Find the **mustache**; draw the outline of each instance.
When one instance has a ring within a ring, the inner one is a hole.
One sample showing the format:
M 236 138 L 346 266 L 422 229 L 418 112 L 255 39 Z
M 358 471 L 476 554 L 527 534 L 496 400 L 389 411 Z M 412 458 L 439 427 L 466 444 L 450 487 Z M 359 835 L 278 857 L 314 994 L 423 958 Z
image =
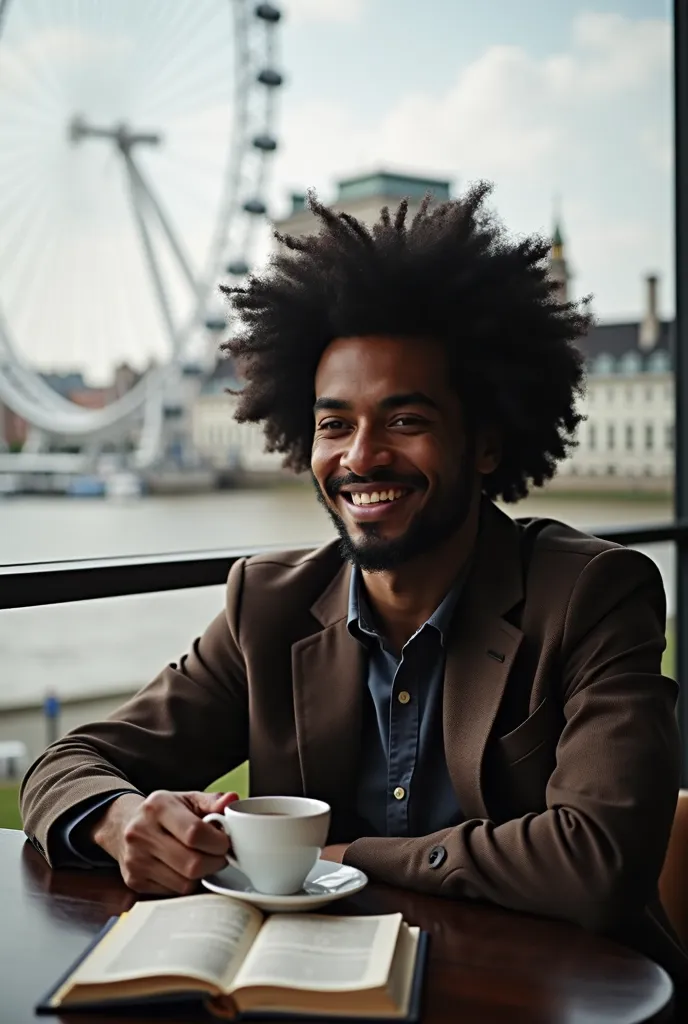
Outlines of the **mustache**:
M 358 484 L 387 484 L 392 483 L 412 489 L 424 490 L 427 485 L 426 478 L 420 474 L 400 474 L 389 470 L 381 469 L 364 477 L 351 473 L 339 477 L 331 478 L 326 482 L 325 489 L 329 498 L 334 499 L 344 487 L 354 486 Z

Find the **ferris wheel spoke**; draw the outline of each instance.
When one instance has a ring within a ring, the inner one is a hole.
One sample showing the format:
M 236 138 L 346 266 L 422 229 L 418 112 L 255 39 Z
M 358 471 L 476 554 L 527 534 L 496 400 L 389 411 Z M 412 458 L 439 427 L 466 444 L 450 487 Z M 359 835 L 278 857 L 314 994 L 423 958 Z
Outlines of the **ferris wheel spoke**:
M 12 286 L 13 302 L 8 303 L 8 308 L 16 310 L 18 323 L 18 334 L 25 338 L 30 337 L 35 340 L 37 336 L 29 324 L 41 317 L 45 323 L 42 304 L 49 300 L 45 294 L 36 294 L 37 290 L 35 282 L 45 280 L 43 266 L 55 266 L 54 260 L 57 253 L 57 239 L 53 234 L 46 239 L 44 226 L 47 222 L 47 217 L 38 221 L 38 229 L 43 228 L 42 233 L 29 227 L 26 236 L 27 243 L 23 248 L 24 257 L 16 259 L 13 265 Z M 43 244 L 39 246 L 39 239 Z
M 232 99 L 232 91 L 227 81 L 223 79 L 222 74 L 208 75 L 208 68 L 199 68 L 191 66 L 184 72 L 168 80 L 164 86 L 149 94 L 147 107 L 152 115 L 174 120 L 203 113 L 204 109 L 213 107 L 226 108 Z
M 42 307 L 45 302 L 47 308 L 54 307 L 54 287 L 49 275 L 45 275 L 45 269 L 55 266 L 57 260 L 65 258 L 59 250 L 59 240 L 54 236 L 41 250 L 36 264 L 27 263 L 21 280 L 17 284 L 17 295 L 23 294 L 29 296 L 31 300 L 25 305 L 21 335 L 31 338 L 34 346 L 40 346 L 45 342 L 44 331 L 49 330 Z M 35 295 L 36 289 L 31 284 L 37 275 L 39 280 L 48 282 L 47 287 L 42 288 L 40 296 Z
M 210 36 L 207 9 L 199 4 L 192 7 L 187 5 L 184 9 L 191 16 L 180 22 L 175 30 L 167 32 L 163 38 L 162 44 L 147 54 L 149 73 L 149 88 L 151 93 L 155 92 L 159 82 L 170 75 L 179 59 L 186 56 L 185 50 L 191 40 L 197 48 L 196 52 L 207 46 L 207 37 Z
M 18 3 L 14 0 L 11 6 L 19 6 L 23 14 L 26 27 L 24 35 L 27 41 L 24 45 L 21 63 L 23 71 L 28 74 L 38 87 L 43 96 L 48 97 L 54 102 L 58 101 L 61 90 L 60 80 L 50 73 L 50 62 L 44 59 L 40 60 L 36 53 L 45 37 L 45 22 L 52 20 L 44 16 L 37 26 L 35 18 L 31 17 L 30 12 L 31 8 L 37 10 L 37 4 Z
M 217 78 L 203 80 L 194 79 L 191 75 L 187 78 L 181 77 L 177 80 L 170 81 L 164 92 L 152 93 L 148 96 L 147 111 L 149 116 L 178 119 L 203 113 L 205 108 L 226 108 L 231 100 L 230 89 Z
M 27 92 L 26 89 L 18 91 L 17 86 L 13 87 L 11 85 L 2 87 L 3 101 L 8 101 L 12 106 L 21 122 L 25 125 L 27 121 L 40 121 L 44 123 L 50 119 L 51 112 L 41 105 L 37 106 L 35 100 L 35 96 Z M 49 98 L 52 107 L 52 117 L 59 108 L 52 98 Z
M 199 81 L 207 86 L 220 86 L 226 73 L 226 64 L 218 59 L 209 62 L 206 40 L 197 41 L 193 47 L 187 47 L 183 52 L 173 56 L 161 69 L 159 74 L 150 82 L 149 91 L 151 106 L 164 102 L 167 96 L 178 90 L 183 94 L 193 84 Z M 229 86 L 224 87 L 225 96 Z
M 26 249 L 28 242 L 34 233 L 40 230 L 42 223 L 39 215 L 46 211 L 46 202 L 40 202 L 40 197 L 35 205 L 25 202 L 16 202 L 19 191 L 25 190 L 27 181 L 20 186 L 4 194 L 4 208 L 8 211 L 3 219 L 2 242 L 0 249 L 0 265 L 11 267 L 11 271 L 15 274 L 20 254 Z M 6 280 L 9 275 L 6 270 L 4 277 Z M 12 230 L 12 225 L 16 225 Z

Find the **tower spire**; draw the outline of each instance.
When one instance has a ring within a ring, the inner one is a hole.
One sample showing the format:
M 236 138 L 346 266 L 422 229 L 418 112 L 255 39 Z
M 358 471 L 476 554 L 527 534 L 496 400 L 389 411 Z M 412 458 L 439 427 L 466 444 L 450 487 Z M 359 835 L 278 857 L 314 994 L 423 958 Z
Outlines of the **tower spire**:
M 559 195 L 555 195 L 553 204 L 554 208 L 554 220 L 549 262 L 549 277 L 556 284 L 555 295 L 558 302 L 563 303 L 568 302 L 568 282 L 570 278 L 565 251 L 564 235 L 562 229 L 561 200 Z

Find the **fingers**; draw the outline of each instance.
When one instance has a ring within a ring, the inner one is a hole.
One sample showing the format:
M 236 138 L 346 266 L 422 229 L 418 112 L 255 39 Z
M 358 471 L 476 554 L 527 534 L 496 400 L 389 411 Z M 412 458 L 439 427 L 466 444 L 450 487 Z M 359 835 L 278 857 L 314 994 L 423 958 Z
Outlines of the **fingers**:
M 186 878 L 158 859 L 152 857 L 145 866 L 145 870 L 150 874 L 141 877 L 135 872 L 123 878 L 129 887 L 140 893 L 167 895 L 190 895 L 198 886 L 197 880 Z
M 227 835 L 210 823 L 203 822 L 200 815 L 214 811 L 219 813 L 238 796 L 234 793 L 214 794 L 157 791 L 138 804 L 122 829 L 118 858 L 124 881 L 137 892 L 186 894 L 194 890 L 199 879 L 224 868 L 230 845 Z
M 225 855 L 216 856 L 205 854 L 196 848 L 189 848 L 161 829 L 155 837 L 150 852 L 162 862 L 183 878 L 190 880 L 197 880 L 223 869 L 226 865 Z
M 170 800 L 163 797 L 156 801 L 157 793 L 148 798 L 151 802 L 149 810 L 159 825 L 185 847 L 191 850 L 216 857 L 223 857 L 228 853 L 229 841 L 227 835 L 219 829 L 214 828 L 212 824 L 204 822 L 190 809 L 183 799 Z
M 239 800 L 239 795 L 235 792 L 226 792 L 228 793 L 216 794 L 218 800 L 213 809 L 217 813 L 222 813 L 227 806 Z
M 226 806 L 239 799 L 238 794 L 234 792 L 220 793 L 188 792 L 180 795 L 194 813 L 201 817 L 208 813 L 222 813 Z

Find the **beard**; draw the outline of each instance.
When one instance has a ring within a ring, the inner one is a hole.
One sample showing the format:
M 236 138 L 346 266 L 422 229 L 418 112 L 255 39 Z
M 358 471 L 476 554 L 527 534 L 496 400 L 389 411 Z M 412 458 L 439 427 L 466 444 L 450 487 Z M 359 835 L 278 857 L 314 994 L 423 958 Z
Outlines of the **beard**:
M 326 510 L 338 532 L 342 557 L 362 570 L 373 573 L 394 570 L 406 563 L 443 545 L 465 523 L 471 508 L 474 489 L 474 479 L 470 469 L 472 462 L 472 449 L 467 445 L 456 477 L 420 510 L 403 535 L 388 541 L 381 536 L 378 524 L 365 522 L 359 526 L 365 537 L 358 542 L 352 539 L 340 514 L 328 503 L 327 498 L 334 499 L 344 486 L 366 483 L 396 483 L 419 489 L 425 489 L 428 481 L 422 476 L 402 476 L 383 470 L 364 477 L 351 474 L 329 481 L 326 487 L 327 497 L 312 474 L 318 500 Z

